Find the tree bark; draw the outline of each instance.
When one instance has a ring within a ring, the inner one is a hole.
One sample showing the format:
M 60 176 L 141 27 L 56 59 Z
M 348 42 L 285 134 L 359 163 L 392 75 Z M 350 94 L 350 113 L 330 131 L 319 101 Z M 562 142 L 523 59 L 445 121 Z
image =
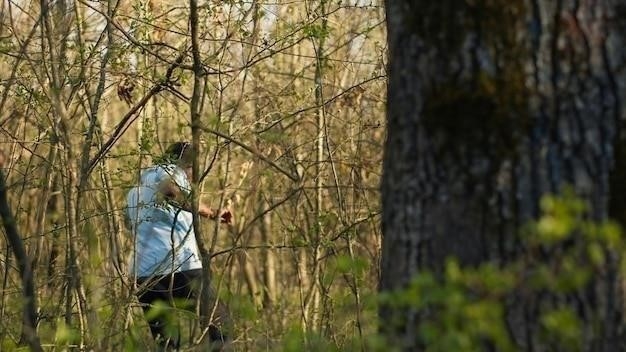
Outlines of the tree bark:
M 571 186 L 590 206 L 590 214 L 596 221 L 605 220 L 609 216 L 610 176 L 615 160 L 614 147 L 618 135 L 624 89 L 618 86 L 617 68 L 624 60 L 616 23 L 618 7 L 612 3 L 562 0 L 474 1 L 447 0 L 442 2 L 391 0 L 386 2 L 389 54 L 389 72 L 387 123 L 388 134 L 386 143 L 381 187 L 383 212 L 383 245 L 380 290 L 386 292 L 401 289 L 421 270 L 430 270 L 440 274 L 448 257 L 453 256 L 464 266 L 475 266 L 487 262 L 503 264 L 520 255 L 519 234 L 522 225 L 539 216 L 539 202 L 542 196 L 561 192 L 564 186 Z M 584 325 L 583 331 L 596 331 L 584 337 L 584 350 L 602 351 L 617 348 L 623 307 L 615 275 L 594 278 L 577 311 Z M 520 350 L 532 351 L 546 349 L 539 337 L 539 311 L 551 300 L 568 299 L 564 297 L 524 297 L 512 295 L 506 303 L 506 317 L 511 328 L 511 338 Z M 406 351 L 422 348 L 417 333 L 421 315 L 415 310 L 384 306 L 380 310 L 383 333 L 400 344 Z M 590 329 L 595 318 L 603 321 L 603 328 Z M 590 309 L 593 316 L 586 316 L 581 312 Z

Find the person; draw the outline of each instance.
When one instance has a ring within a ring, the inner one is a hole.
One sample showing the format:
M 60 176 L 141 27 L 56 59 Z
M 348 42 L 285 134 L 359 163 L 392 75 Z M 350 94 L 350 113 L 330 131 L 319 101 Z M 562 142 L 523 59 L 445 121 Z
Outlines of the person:
M 138 287 L 137 295 L 145 314 L 153 337 L 162 350 L 179 349 L 180 342 L 176 328 L 163 310 L 150 310 L 160 302 L 190 310 L 195 307 L 195 303 L 210 304 L 209 309 L 200 311 L 211 311 L 207 335 L 213 350 L 220 350 L 229 343 L 228 331 L 231 324 L 229 313 L 226 307 L 208 286 L 210 302 L 200 299 L 202 279 L 202 263 L 193 227 L 193 219 L 190 195 L 191 191 L 190 175 L 193 155 L 189 142 L 176 142 L 166 149 L 164 161 L 142 171 L 137 185 L 129 190 L 126 197 L 127 204 L 126 213 L 127 224 L 135 238 L 134 249 L 130 265 L 130 269 Z M 228 224 L 232 223 L 232 214 L 228 209 L 218 212 L 201 202 L 198 208 L 198 215 Z

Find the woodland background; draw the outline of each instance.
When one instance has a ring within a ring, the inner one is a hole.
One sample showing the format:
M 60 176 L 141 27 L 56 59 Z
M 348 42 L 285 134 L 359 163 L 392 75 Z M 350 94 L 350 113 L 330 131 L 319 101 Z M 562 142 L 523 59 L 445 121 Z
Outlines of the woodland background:
M 324 1 L 204 1 L 191 11 L 189 4 L 172 1 L 45 1 L 3 1 L 0 10 L 0 146 L 4 159 L 8 199 L 34 278 L 39 339 L 44 349 L 80 348 L 98 351 L 145 350 L 150 344 L 149 332 L 133 294 L 126 268 L 132 241 L 123 223 L 124 196 L 142 168 L 152 163 L 172 141 L 191 140 L 193 124 L 201 179 L 199 197 L 215 207 L 230 206 L 237 219 L 231 230 L 206 222 L 201 239 L 210 254 L 213 282 L 231 308 L 236 325 L 236 350 L 361 349 L 367 336 L 374 338 L 380 242 L 380 207 L 378 194 L 384 133 L 386 44 L 383 5 L 377 0 Z M 13 350 L 23 336 L 21 330 L 23 294 L 19 268 L 5 235 L 0 240 L 0 349 Z
M 235 351 L 626 351 L 626 243 L 622 228 L 626 227 L 626 138 L 624 104 L 626 97 L 626 6 L 623 0 L 375 0 L 188 1 L 6 1 L 0 7 L 0 211 L 5 235 L 0 239 L 0 343 L 1 349 L 127 351 L 151 350 L 151 340 L 125 268 L 132 241 L 123 225 L 124 197 L 142 168 L 156 161 L 171 141 L 190 140 L 194 151 L 194 196 L 215 207 L 231 207 L 237 223 L 229 228 L 196 219 L 195 227 L 204 262 L 210 265 L 213 283 L 232 310 L 236 325 Z M 183 318 L 188 349 L 196 351 L 197 326 Z

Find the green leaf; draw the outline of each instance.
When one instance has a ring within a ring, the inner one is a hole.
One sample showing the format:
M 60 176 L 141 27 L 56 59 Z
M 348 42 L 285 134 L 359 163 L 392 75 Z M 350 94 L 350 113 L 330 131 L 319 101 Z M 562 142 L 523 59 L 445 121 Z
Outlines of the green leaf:
M 330 32 L 330 31 L 328 27 L 321 24 L 312 23 L 312 24 L 305 25 L 302 29 L 305 36 L 309 38 L 314 38 L 320 40 L 325 38 L 329 36 Z
M 603 249 L 601 245 L 597 243 L 590 243 L 587 247 L 587 253 L 591 262 L 594 266 L 598 267 L 604 264 L 605 260 L 604 250 Z
M 63 345 L 76 343 L 80 340 L 80 336 L 79 332 L 75 329 L 67 326 L 63 321 L 60 321 L 55 332 L 55 342 L 58 344 Z
M 158 301 L 153 302 L 150 308 L 147 312 L 145 316 L 146 320 L 151 320 L 166 315 L 171 314 L 171 308 L 168 304 L 161 300 L 156 300 Z
M 571 309 L 567 308 L 561 308 L 546 313 L 542 316 L 541 321 L 542 325 L 546 329 L 549 336 L 565 346 L 572 348 L 576 346 L 580 346 L 582 334 L 582 325 L 579 319 Z

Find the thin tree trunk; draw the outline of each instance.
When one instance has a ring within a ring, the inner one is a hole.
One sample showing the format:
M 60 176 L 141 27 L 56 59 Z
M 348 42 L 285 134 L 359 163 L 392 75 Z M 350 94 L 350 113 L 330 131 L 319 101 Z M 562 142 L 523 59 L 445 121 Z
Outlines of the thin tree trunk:
M 71 152 L 68 152 L 65 160 L 66 168 L 67 182 L 64 189 L 65 193 L 66 228 L 67 242 L 67 253 L 66 272 L 67 278 L 65 322 L 69 328 L 72 326 L 74 311 L 73 301 L 74 295 L 77 299 L 80 340 L 81 347 L 85 345 L 87 338 L 87 330 L 85 321 L 89 319 L 86 315 L 90 313 L 87 307 L 87 300 L 83 286 L 78 246 L 80 239 L 77 222 L 79 218 L 78 205 L 80 202 L 80 194 L 74 190 L 78 190 L 77 177 L 76 173 L 71 164 Z
M 28 257 L 22 238 L 16 226 L 16 223 L 8 202 L 6 181 L 3 169 L 5 161 L 5 156 L 0 154 L 0 215 L 6 234 L 8 243 L 12 249 L 15 258 L 17 263 L 22 285 L 24 304 L 22 319 L 22 334 L 19 341 L 28 343 L 31 350 L 38 352 L 43 350 L 36 331 L 37 325 L 37 302 L 34 273 L 31 266 L 31 261 Z
M 264 288 L 263 295 L 263 307 L 270 312 L 276 301 L 277 294 L 276 277 L 276 259 L 274 250 L 270 248 L 263 251 L 263 284 Z M 258 204 L 261 204 L 261 213 L 264 214 L 261 220 L 260 230 L 262 243 L 272 246 L 274 241 L 272 226 L 272 222 L 271 213 L 267 213 L 265 209 L 265 201 L 260 199 Z M 267 187 L 271 189 L 271 185 Z
M 192 147 L 195 155 L 192 166 L 192 207 L 194 232 L 202 259 L 203 268 L 202 279 L 202 288 L 200 296 L 200 313 L 203 318 L 200 322 L 203 337 L 207 340 L 206 333 L 208 330 L 216 308 L 217 300 L 213 306 L 207 304 L 212 301 L 210 285 L 211 281 L 210 266 L 211 268 L 211 258 L 210 253 L 204 241 L 202 225 L 197 212 L 199 202 L 198 185 L 201 177 L 200 164 L 200 137 L 202 132 L 201 109 L 202 96 L 204 93 L 204 83 L 205 75 L 200 56 L 199 48 L 198 29 L 198 5 L 196 0 L 190 0 L 190 16 L 189 16 L 192 47 L 193 67 L 193 91 L 190 105 L 192 138 Z
M 262 305 L 262 294 L 259 283 L 257 279 L 257 272 L 254 265 L 251 261 L 248 254 L 245 250 L 241 250 L 237 255 L 239 260 L 240 265 L 243 269 L 244 278 L 249 292 L 251 301 L 254 303 L 255 307 L 258 307 Z M 245 248 L 247 244 L 242 242 L 242 246 Z
M 55 269 L 59 255 L 60 239 L 58 225 L 59 227 L 59 212 L 58 205 L 61 192 L 61 188 L 58 174 L 56 174 L 52 181 L 52 194 L 48 200 L 46 207 L 46 211 L 52 218 L 51 224 L 52 230 L 52 238 L 50 242 L 50 251 L 47 266 L 47 285 L 50 290 L 55 286 L 54 283 L 56 279 L 55 276 Z
M 314 16 L 319 16 L 321 20 L 321 34 L 317 37 L 312 37 L 313 44 L 315 49 L 315 58 L 316 60 L 314 82 L 315 94 L 315 101 L 317 108 L 316 114 L 317 118 L 316 125 L 316 164 L 315 187 L 315 208 L 314 219 L 315 225 L 314 229 L 315 233 L 312 256 L 313 260 L 313 267 L 311 275 L 311 308 L 311 322 L 308 327 L 318 331 L 322 323 L 320 316 L 322 301 L 322 294 L 320 285 L 319 287 L 322 262 L 321 259 L 322 254 L 321 243 L 323 239 L 321 220 L 324 206 L 323 202 L 325 177 L 324 176 L 326 163 L 325 158 L 326 141 L 327 137 L 326 114 L 324 96 L 324 65 L 326 65 L 325 43 L 327 27 L 326 0 L 322 0 L 313 13 Z
M 51 143 L 50 148 L 46 162 L 46 170 L 43 177 L 46 181 L 44 184 L 37 214 L 36 227 L 35 233 L 38 237 L 32 260 L 32 267 L 36 269 L 38 266 L 43 249 L 45 237 L 43 232 L 46 222 L 46 215 L 49 213 L 48 210 L 50 206 L 51 193 L 53 192 L 53 183 L 56 178 L 56 174 L 53 170 L 56 162 L 58 148 L 56 143 Z

